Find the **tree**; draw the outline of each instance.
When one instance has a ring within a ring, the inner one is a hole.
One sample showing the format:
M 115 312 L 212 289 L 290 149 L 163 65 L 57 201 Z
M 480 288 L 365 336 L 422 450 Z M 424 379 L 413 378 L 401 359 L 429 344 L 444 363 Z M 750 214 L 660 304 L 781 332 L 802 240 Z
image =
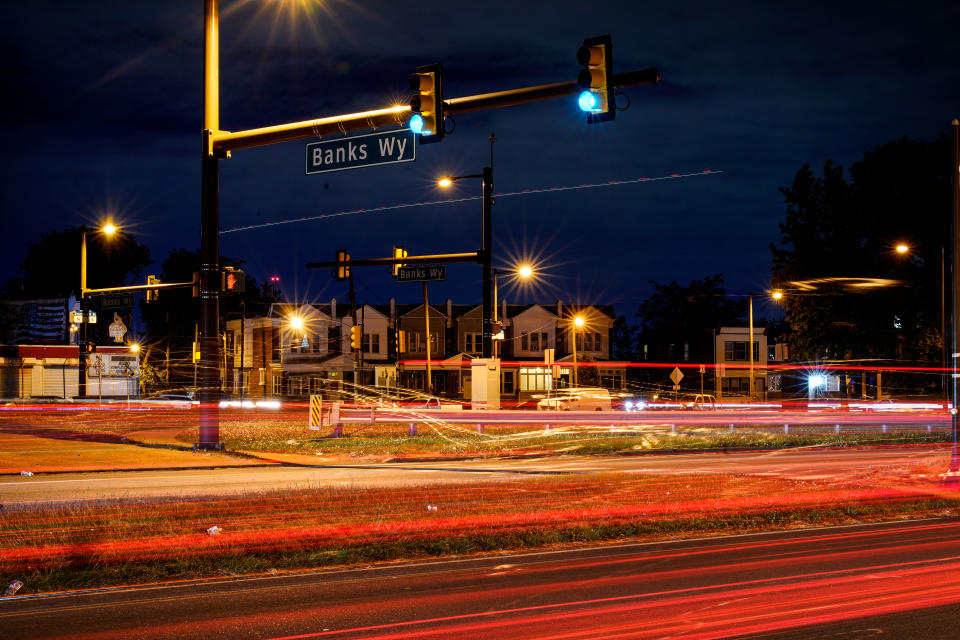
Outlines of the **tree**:
M 774 287 L 784 289 L 788 344 L 793 356 L 806 360 L 828 359 L 901 358 L 930 362 L 940 361 L 940 274 L 942 250 L 949 251 L 949 156 L 946 135 L 931 144 L 905 138 L 878 146 L 847 171 L 830 161 L 825 164 L 822 177 L 816 177 L 807 164 L 798 171 L 790 187 L 781 188 L 787 207 L 786 219 L 780 225 L 780 246 L 771 245 Z M 853 286 L 839 278 L 860 278 L 878 285 L 886 281 L 889 286 Z M 911 247 L 908 255 L 899 257 L 892 248 L 901 241 Z M 803 289 L 797 283 L 812 282 L 814 289 Z
M 139 280 L 146 267 L 152 263 L 149 248 L 137 242 L 133 235 L 121 230 L 108 239 L 89 227 L 77 227 L 63 231 L 53 231 L 42 235 L 39 242 L 29 244 L 26 256 L 20 267 L 21 275 L 7 281 L 4 285 L 4 297 L 8 299 L 65 298 L 73 294 L 79 295 L 80 283 L 81 237 L 83 232 L 87 231 L 87 288 L 97 288 L 130 284 Z
M 740 323 L 747 310 L 746 301 L 732 299 L 727 296 L 722 286 L 723 275 L 718 274 L 699 280 L 692 280 L 686 287 L 673 282 L 665 284 L 650 281 L 655 287 L 654 293 L 641 304 L 636 315 L 641 319 L 639 338 L 641 360 L 675 362 L 685 359 L 693 361 L 712 362 L 712 331 L 721 326 Z
M 628 361 L 632 361 L 636 360 L 636 339 L 638 328 L 627 324 L 627 320 L 625 316 L 621 314 L 616 319 L 612 327 L 610 339 L 611 349 L 611 355 L 614 360 Z

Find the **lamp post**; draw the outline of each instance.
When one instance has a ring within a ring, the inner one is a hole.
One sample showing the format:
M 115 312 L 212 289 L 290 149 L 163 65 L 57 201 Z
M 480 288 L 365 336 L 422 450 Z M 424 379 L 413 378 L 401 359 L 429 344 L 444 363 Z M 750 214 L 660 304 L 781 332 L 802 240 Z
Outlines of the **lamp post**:
M 516 278 L 525 279 L 531 278 L 533 274 L 533 268 L 528 265 L 523 265 L 513 270 L 505 270 L 493 269 L 493 309 L 492 320 L 493 324 L 499 323 L 498 314 L 498 275 L 503 274 L 513 274 Z M 493 357 L 496 358 L 500 356 L 500 350 L 496 341 L 493 345 Z
M 470 178 L 481 178 L 483 183 L 482 228 L 482 247 L 479 253 L 483 271 L 482 298 L 482 358 L 493 358 L 492 322 L 493 300 L 492 236 L 493 172 L 492 167 L 484 167 L 482 173 L 452 177 L 445 177 L 439 180 L 437 184 L 442 187 L 450 187 L 454 181 Z
M 579 315 L 573 318 L 572 325 L 573 325 L 572 340 L 573 370 L 573 386 L 574 388 L 578 387 L 577 347 L 576 346 L 577 330 L 583 327 L 585 323 L 584 318 Z
M 87 230 L 82 230 L 81 235 L 81 263 L 80 278 L 81 300 L 81 326 L 78 344 L 79 348 L 78 365 L 78 395 L 84 398 L 87 394 L 87 351 L 89 315 L 87 297 Z M 107 222 L 98 230 L 109 238 L 117 231 L 117 227 L 111 222 Z

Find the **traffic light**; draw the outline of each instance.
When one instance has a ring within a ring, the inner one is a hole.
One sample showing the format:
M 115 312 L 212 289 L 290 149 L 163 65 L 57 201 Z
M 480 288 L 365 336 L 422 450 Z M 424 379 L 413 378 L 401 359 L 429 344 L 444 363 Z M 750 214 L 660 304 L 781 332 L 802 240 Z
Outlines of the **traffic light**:
M 97 349 L 97 345 L 95 343 L 91 342 L 87 342 L 86 345 L 86 353 L 89 354 L 95 353 Z
M 400 246 L 393 246 L 393 258 L 403 258 L 407 256 L 407 252 L 404 247 Z M 396 264 L 391 265 L 392 277 L 397 278 L 401 267 L 406 266 L 397 262 Z
M 412 113 L 409 123 L 411 130 L 417 134 L 420 143 L 436 142 L 442 139 L 445 133 L 443 115 L 442 67 L 439 63 L 420 67 L 409 77 L 409 88 L 414 92 L 410 100 L 410 106 Z
M 246 278 L 245 272 L 237 268 L 229 266 L 224 266 L 221 272 L 221 290 L 225 293 L 241 293 L 245 292 Z
M 350 333 L 350 345 L 352 349 L 359 350 L 362 345 L 362 325 L 355 325 L 351 326 Z
M 580 109 L 588 113 L 587 122 L 590 123 L 614 120 L 616 109 L 614 96 L 612 50 L 610 34 L 587 39 L 577 52 L 577 60 L 583 67 L 578 76 L 578 84 L 585 90 L 579 95 L 578 102 Z
M 335 278 L 338 280 L 347 280 L 350 276 L 350 267 L 349 265 L 350 255 L 344 250 L 337 249 L 336 252 L 336 260 L 338 264 L 334 271 Z
M 151 302 L 158 299 L 159 289 L 146 289 L 146 302 Z M 146 284 L 149 285 L 159 284 L 160 280 L 156 276 L 148 275 Z
M 192 297 L 196 298 L 200 297 L 200 276 L 199 272 L 193 272 L 192 277 Z

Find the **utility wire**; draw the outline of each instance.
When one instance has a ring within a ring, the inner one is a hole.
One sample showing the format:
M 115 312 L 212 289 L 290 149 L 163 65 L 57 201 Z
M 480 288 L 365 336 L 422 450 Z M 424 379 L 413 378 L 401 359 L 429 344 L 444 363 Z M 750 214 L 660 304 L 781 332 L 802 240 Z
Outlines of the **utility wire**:
M 319 220 L 358 214 L 372 213 L 416 207 L 457 203 L 480 200 L 483 196 L 469 196 L 467 197 L 399 204 L 330 213 L 285 220 L 281 220 L 232 228 L 220 231 L 220 235 L 289 224 Z M 724 173 L 717 170 L 704 170 L 699 172 L 680 174 L 675 173 L 666 176 L 637 178 L 567 186 L 559 186 L 544 188 L 526 189 L 518 191 L 494 193 L 494 198 L 500 198 L 514 196 L 549 193 L 650 182 L 671 180 Z

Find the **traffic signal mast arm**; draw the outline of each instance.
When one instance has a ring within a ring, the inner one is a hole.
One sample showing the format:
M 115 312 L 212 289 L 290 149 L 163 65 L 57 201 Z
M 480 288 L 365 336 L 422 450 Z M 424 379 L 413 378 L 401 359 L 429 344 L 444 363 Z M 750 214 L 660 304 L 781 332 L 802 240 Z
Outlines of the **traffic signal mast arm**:
M 106 293 L 160 289 L 184 288 L 193 286 L 194 282 L 181 282 L 179 283 L 158 283 L 142 285 L 137 285 L 114 287 L 94 289 L 84 289 L 83 295 Z
M 208 135 L 208 154 L 223 156 L 231 151 L 308 138 L 314 138 L 368 129 L 406 124 L 412 112 L 409 105 L 401 105 L 382 109 L 259 128 L 236 132 L 214 131 Z M 510 106 L 579 94 L 583 89 L 577 81 L 572 81 L 523 88 L 445 100 L 445 116 Z M 613 87 L 620 87 L 659 83 L 660 77 L 656 67 L 613 75 Z
M 346 264 L 336 261 L 307 263 L 305 267 L 309 269 L 318 268 L 335 268 L 344 264 L 351 266 L 369 266 L 416 263 L 455 262 L 470 262 L 475 263 L 482 262 L 481 252 L 473 252 L 469 253 L 443 254 L 430 255 L 364 259 L 356 260 L 351 259 Z

